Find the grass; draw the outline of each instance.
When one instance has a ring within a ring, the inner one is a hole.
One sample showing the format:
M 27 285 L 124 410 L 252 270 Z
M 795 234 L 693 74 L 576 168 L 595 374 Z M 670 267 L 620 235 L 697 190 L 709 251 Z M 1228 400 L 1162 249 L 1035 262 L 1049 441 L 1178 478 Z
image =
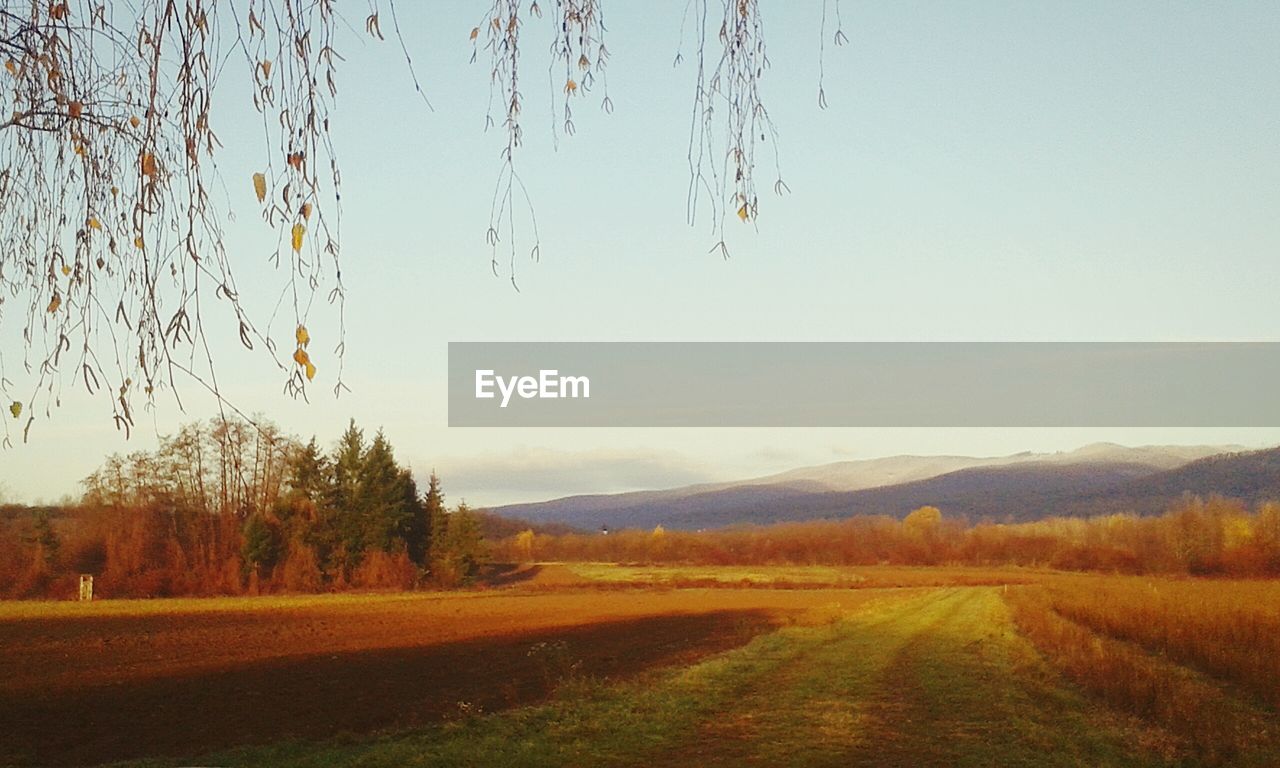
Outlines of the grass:
M 1055 676 L 1015 631 L 997 590 L 986 588 L 885 593 L 821 626 L 786 628 L 758 638 L 745 646 L 679 670 L 658 673 L 624 684 L 572 679 L 546 704 L 480 717 L 461 707 L 456 722 L 410 733 L 326 743 L 288 743 L 237 750 L 201 758 L 200 764 L 297 766 L 626 766 L 780 764 L 799 766 L 995 765 L 1010 766 L 1119 766 L 1151 764 L 1152 755 L 1125 746 L 1132 735 Z
M 819 585 L 852 585 L 865 579 L 851 569 L 826 566 L 714 566 L 620 565 L 609 563 L 571 563 L 566 566 L 578 576 L 594 581 L 659 586 L 681 586 L 693 583 L 701 584 L 726 585 L 774 586 L 780 584 Z
M 562 564 L 580 578 L 601 583 L 664 587 L 694 587 L 743 586 L 773 588 L 869 588 L 1002 585 L 1026 583 L 1044 578 L 1051 572 L 1014 566 L 984 568 L 957 566 L 895 566 L 885 565 L 863 566 L 777 565 L 731 566 L 671 564 L 623 565 L 612 563 L 575 563 Z
M 685 668 L 652 670 L 621 682 L 579 677 L 570 659 L 526 660 L 546 664 L 560 685 L 545 703 L 483 714 L 467 695 L 446 722 L 410 731 L 244 747 L 191 760 L 130 763 L 139 767 L 184 764 L 299 766 L 676 766 L 680 765 L 909 766 L 1280 766 L 1280 582 L 1087 575 L 1015 568 L 913 567 L 742 567 L 567 564 L 577 580 L 536 600 L 589 599 L 614 607 L 636 601 L 698 597 L 719 605 L 745 597 L 808 601 L 808 610 L 789 613 L 798 622 Z M 412 601 L 475 600 L 484 594 L 370 594 L 76 603 L 0 603 L 0 621 L 90 615 L 151 616 L 219 611 L 336 608 L 368 620 L 360 606 L 412 607 Z M 843 587 L 845 592 L 676 589 L 685 586 L 784 588 Z M 517 588 L 487 592 L 522 605 L 533 597 Z M 592 590 L 592 583 L 638 587 L 634 590 Z M 459 604 L 446 603 L 437 619 L 446 623 Z
M 426 600 L 475 598 L 475 592 L 405 592 L 387 593 L 350 592 L 346 593 L 227 597 L 223 596 L 146 599 L 106 599 L 89 602 L 41 600 L 0 600 L 0 621 L 20 621 L 49 618 L 165 616 L 219 612 L 257 611 L 274 609 L 289 610 L 317 607 L 340 607 L 408 602 Z
M 1280 764 L 1280 731 L 1275 710 L 1241 689 L 1235 681 L 1250 681 L 1250 688 L 1264 690 L 1268 681 L 1256 675 L 1265 648 L 1233 644 L 1232 623 L 1247 626 L 1265 618 L 1273 606 L 1255 605 L 1252 612 L 1232 595 L 1231 582 L 1198 583 L 1166 581 L 1150 582 L 1097 576 L 1089 578 L 1077 577 L 1011 590 L 1008 597 L 1016 623 L 1053 664 L 1116 711 L 1136 716 L 1164 732 L 1157 736 L 1167 754 L 1186 756 L 1194 765 L 1269 766 Z M 1221 600 L 1211 609 L 1193 602 L 1161 604 L 1155 597 L 1141 598 L 1153 590 L 1176 594 L 1218 592 Z M 1221 677 L 1210 675 L 1178 659 L 1210 659 L 1219 666 Z M 1223 614 L 1232 603 L 1236 606 L 1230 616 Z M 1188 640 L 1195 631 L 1204 636 Z
M 1132 642 L 1147 650 L 1235 684 L 1274 706 L 1280 706 L 1280 581 L 1123 578 L 1079 577 L 1051 581 L 1045 585 L 1054 610 L 1063 616 L 1108 636 Z

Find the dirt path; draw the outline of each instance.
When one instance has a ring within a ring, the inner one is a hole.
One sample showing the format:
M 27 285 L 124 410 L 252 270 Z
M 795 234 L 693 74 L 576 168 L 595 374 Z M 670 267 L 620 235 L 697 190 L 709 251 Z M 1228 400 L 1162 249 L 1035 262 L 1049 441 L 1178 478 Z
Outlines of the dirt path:
M 1023 638 L 1013 632 L 1005 607 L 993 588 L 943 589 L 913 600 L 888 603 L 819 634 L 797 640 L 797 652 L 747 684 L 730 705 L 705 716 L 697 727 L 698 737 L 659 757 L 659 764 L 837 766 L 1111 766 L 1148 764 L 1124 745 L 1126 738 L 1102 711 L 1065 686 L 1045 668 Z

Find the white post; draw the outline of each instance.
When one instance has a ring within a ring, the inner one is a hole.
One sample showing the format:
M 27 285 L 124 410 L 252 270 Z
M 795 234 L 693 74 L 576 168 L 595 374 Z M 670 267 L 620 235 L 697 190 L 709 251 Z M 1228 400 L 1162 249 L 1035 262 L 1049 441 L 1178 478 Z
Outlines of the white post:
M 93 598 L 93 576 L 90 574 L 81 574 L 79 580 L 79 601 L 91 601 Z

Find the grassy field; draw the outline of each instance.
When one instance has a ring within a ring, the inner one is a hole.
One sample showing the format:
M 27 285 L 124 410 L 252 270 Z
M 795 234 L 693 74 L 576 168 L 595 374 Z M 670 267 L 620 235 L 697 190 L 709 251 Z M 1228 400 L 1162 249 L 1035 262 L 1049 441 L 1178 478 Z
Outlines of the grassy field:
M 590 583 L 681 588 L 734 586 L 783 589 L 796 588 L 874 588 L 952 586 L 998 586 L 1036 582 L 1046 578 L 1047 572 L 1015 567 L 983 568 L 911 566 L 767 566 L 634 565 L 606 563 L 564 563 L 562 567 Z
M 839 766 L 1272 766 L 1280 764 L 1274 643 L 1276 583 L 1176 580 L 974 569 L 644 569 L 590 565 L 549 568 L 507 589 L 468 593 L 182 601 L 171 614 L 151 602 L 94 606 L 0 605 L 0 640 L 5 650 L 0 688 L 0 764 L 85 764 L 98 756 L 147 759 L 127 765 L 433 766 L 756 765 Z M 57 734 L 76 715 L 104 720 L 109 727 Z M 191 669 L 147 669 L 161 655 L 190 661 Z M 68 662 L 76 645 L 95 648 L 92 662 Z M 715 588 L 672 588 L 711 579 Z M 196 663 L 202 647 L 216 660 Z

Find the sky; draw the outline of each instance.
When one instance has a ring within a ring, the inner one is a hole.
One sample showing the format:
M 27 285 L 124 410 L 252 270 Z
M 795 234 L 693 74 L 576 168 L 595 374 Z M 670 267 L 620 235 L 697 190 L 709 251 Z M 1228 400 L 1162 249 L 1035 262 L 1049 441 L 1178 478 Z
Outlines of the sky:
M 577 135 L 553 140 L 552 102 L 561 87 L 547 73 L 550 19 L 527 27 L 525 141 L 517 160 L 537 214 L 541 259 L 516 262 L 519 291 L 491 272 L 485 234 L 504 136 L 484 129 L 489 76 L 483 60 L 471 65 L 470 29 L 482 19 L 482 3 L 400 3 L 399 21 L 432 110 L 416 98 L 398 45 L 345 32 L 334 131 L 343 171 L 343 259 L 347 288 L 347 394 L 332 398 L 332 317 L 311 322 L 319 384 L 308 405 L 281 394 L 281 375 L 266 359 L 236 349 L 233 327 L 212 328 L 224 392 L 242 411 L 265 414 L 288 431 L 331 444 L 351 417 L 371 432 L 381 427 L 415 473 L 440 472 L 449 497 L 483 505 L 754 476 L 810 464 L 906 453 L 987 455 L 1072 449 L 1091 442 L 1269 445 L 1280 444 L 1280 429 L 449 429 L 446 410 L 446 346 L 449 341 L 952 341 L 1280 341 L 1280 3 L 949 2 L 844 3 L 841 13 L 848 46 L 826 46 L 824 111 L 816 104 L 821 0 L 764 4 L 769 58 L 763 94 L 779 132 L 782 174 L 792 193 L 776 198 L 764 167 L 759 219 L 753 225 L 727 221 L 731 259 L 712 254 L 712 220 L 686 224 L 687 146 L 694 73 L 688 62 L 674 67 L 684 2 L 605 3 L 612 115 L 604 115 L 590 97 L 577 103 Z M 107 404 L 71 387 L 28 442 L 0 453 L 0 495 L 23 502 L 70 495 L 108 453 L 148 449 L 179 424 L 217 413 L 193 385 L 184 392 L 185 412 L 163 399 L 127 441 L 111 424 Z M 243 286 L 282 280 L 265 260 L 277 239 L 259 220 L 249 178 L 264 153 L 235 82 L 224 84 L 219 167 L 235 217 L 226 240 Z

